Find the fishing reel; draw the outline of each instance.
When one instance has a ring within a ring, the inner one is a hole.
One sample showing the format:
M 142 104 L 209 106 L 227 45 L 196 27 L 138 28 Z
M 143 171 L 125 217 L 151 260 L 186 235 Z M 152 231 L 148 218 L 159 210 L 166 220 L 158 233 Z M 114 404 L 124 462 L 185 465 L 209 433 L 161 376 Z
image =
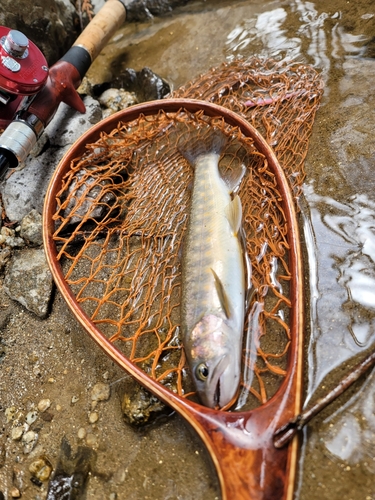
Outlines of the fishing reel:
M 47 62 L 43 54 L 34 43 L 29 40 L 24 34 L 19 31 L 0 26 L 0 129 L 4 129 L 13 121 L 20 110 L 25 109 L 35 96 L 44 86 L 47 80 L 48 74 L 48 67 Z
M 7 169 L 16 167 L 25 160 L 55 113 L 60 102 L 65 102 L 82 113 L 85 112 L 85 107 L 76 90 L 84 73 L 91 63 L 90 55 L 86 51 L 73 48 L 59 61 L 49 69 L 43 54 L 35 44 L 19 31 L 0 26 L 0 131 L 3 131 L 0 137 L 0 180 Z
M 126 15 L 124 0 L 108 0 L 62 58 L 48 68 L 46 60 L 40 50 L 19 31 L 0 26 L 0 130 L 5 129 L 0 138 L 0 180 L 8 168 L 13 168 L 24 162 L 46 127 L 54 116 L 61 101 L 81 113 L 85 113 L 85 106 L 77 90 L 90 65 L 125 19 Z
M 0 162 L 12 167 L 17 166 L 18 162 L 26 157 L 27 153 L 23 151 L 26 147 L 29 153 L 39 136 L 38 125 L 35 119 L 29 123 L 22 116 L 30 106 L 36 96 L 44 87 L 48 79 L 49 71 L 47 62 L 43 54 L 36 45 L 21 32 L 0 25 L 0 131 L 7 129 L 0 139 Z

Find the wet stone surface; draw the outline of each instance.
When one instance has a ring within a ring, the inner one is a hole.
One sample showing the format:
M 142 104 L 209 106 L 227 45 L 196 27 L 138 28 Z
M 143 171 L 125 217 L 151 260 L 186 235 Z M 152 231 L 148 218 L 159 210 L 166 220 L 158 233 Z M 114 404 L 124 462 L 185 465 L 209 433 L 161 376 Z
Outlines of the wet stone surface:
M 45 258 L 44 249 L 28 249 L 21 252 L 15 250 L 9 264 L 3 286 L 5 292 L 14 300 L 19 302 L 30 311 L 34 312 L 38 316 L 42 318 L 46 317 L 48 313 L 48 309 L 52 291 L 53 283 L 52 276 Z

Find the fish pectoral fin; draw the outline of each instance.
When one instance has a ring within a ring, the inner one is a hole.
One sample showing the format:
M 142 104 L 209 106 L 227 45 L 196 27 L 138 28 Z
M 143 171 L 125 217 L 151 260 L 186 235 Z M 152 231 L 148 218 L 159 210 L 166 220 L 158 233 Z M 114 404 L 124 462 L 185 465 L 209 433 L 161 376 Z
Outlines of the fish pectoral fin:
M 225 211 L 226 216 L 235 235 L 237 235 L 241 227 L 242 217 L 242 206 L 241 201 L 238 195 L 236 194 L 231 202 L 226 206 Z
M 216 272 L 211 268 L 212 273 L 214 277 L 215 285 L 219 300 L 227 318 L 231 317 L 231 309 L 229 299 L 227 294 L 225 291 L 223 284 L 220 279 Z
M 241 168 L 237 168 L 233 170 L 231 170 L 225 173 L 221 173 L 222 178 L 227 186 L 231 192 L 235 191 L 239 186 L 240 185 L 243 178 L 246 173 L 246 167 L 244 166 L 239 167 Z

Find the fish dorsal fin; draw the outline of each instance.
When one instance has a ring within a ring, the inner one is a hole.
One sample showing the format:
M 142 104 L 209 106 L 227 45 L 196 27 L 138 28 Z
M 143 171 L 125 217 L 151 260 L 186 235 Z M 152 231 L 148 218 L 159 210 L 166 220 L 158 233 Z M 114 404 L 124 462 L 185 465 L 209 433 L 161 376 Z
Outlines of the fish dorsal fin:
M 226 217 L 229 222 L 233 232 L 236 236 L 240 230 L 241 226 L 242 218 L 242 206 L 241 201 L 238 195 L 236 194 L 231 202 L 226 206 L 225 211 Z
M 215 285 L 219 300 L 227 318 L 229 318 L 231 314 L 230 302 L 224 288 L 223 284 L 215 271 L 211 268 L 212 273 L 214 277 Z

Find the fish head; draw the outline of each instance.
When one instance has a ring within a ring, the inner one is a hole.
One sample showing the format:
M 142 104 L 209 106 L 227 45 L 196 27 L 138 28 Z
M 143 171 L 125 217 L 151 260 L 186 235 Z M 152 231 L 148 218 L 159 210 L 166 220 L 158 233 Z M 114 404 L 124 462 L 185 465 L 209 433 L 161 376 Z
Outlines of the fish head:
M 234 398 L 237 392 L 240 379 L 240 354 L 241 346 L 236 346 L 233 340 L 236 338 L 231 327 L 221 316 L 207 315 L 198 322 L 192 333 L 192 342 L 188 357 L 193 379 L 201 402 L 206 406 L 213 408 L 222 408 L 229 404 Z

